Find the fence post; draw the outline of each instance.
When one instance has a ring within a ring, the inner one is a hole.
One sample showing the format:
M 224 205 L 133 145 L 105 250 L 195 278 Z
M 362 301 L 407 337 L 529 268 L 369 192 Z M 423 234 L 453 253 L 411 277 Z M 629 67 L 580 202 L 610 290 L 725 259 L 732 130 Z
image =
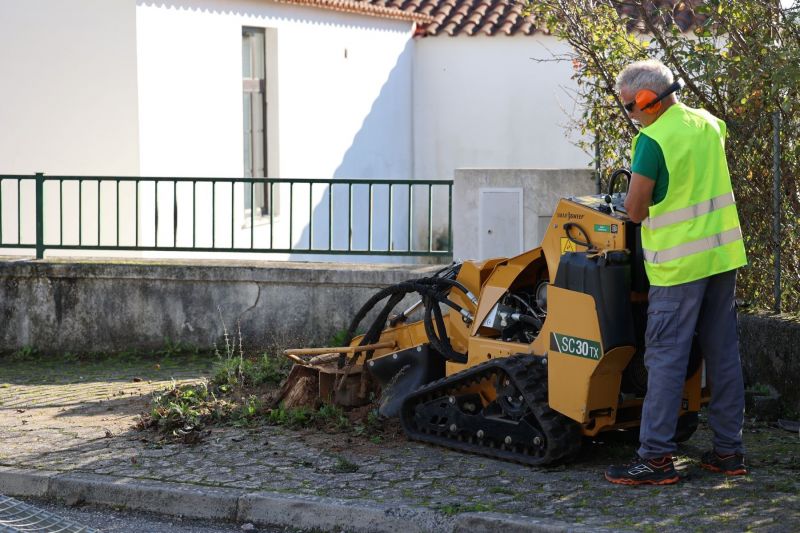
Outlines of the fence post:
M 44 232 L 43 197 L 44 173 L 36 173 L 35 177 L 36 189 L 36 259 L 43 259 L 44 253 Z
M 595 138 L 595 156 L 596 190 L 596 194 L 601 194 L 601 164 L 600 159 L 601 155 L 600 138 L 596 133 Z
M 780 164 L 781 160 L 780 131 L 781 119 L 780 110 L 776 110 L 773 115 L 773 128 L 774 130 L 773 141 L 773 225 L 772 229 L 773 235 L 774 259 L 774 309 L 775 313 L 781 313 L 781 275 L 780 260 L 781 252 L 780 248 L 781 230 L 781 192 L 780 188 L 781 182 L 781 173 Z
M 454 249 L 453 238 L 452 215 L 453 193 L 453 181 L 448 185 L 448 246 L 450 254 L 452 255 Z M 455 258 L 451 258 L 454 260 Z

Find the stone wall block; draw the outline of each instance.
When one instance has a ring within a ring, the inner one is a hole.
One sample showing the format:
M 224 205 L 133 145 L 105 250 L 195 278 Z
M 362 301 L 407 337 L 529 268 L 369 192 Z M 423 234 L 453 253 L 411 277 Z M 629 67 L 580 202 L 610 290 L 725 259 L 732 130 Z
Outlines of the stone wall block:
M 759 385 L 770 385 L 780 394 L 782 406 L 794 414 L 800 414 L 800 319 L 786 315 L 770 315 L 766 313 L 739 313 L 740 348 L 746 384 L 750 386 Z
M 347 328 L 357 311 L 380 288 L 409 279 L 431 275 L 438 267 L 421 266 L 266 263 L 255 265 L 223 265 L 215 262 L 185 264 L 59 263 L 14 261 L 0 264 L 0 353 L 31 347 L 43 352 L 72 353 L 159 349 L 177 343 L 207 349 L 221 343 L 225 328 L 230 336 L 236 338 L 240 330 L 244 346 L 255 350 L 327 343 L 336 332 Z

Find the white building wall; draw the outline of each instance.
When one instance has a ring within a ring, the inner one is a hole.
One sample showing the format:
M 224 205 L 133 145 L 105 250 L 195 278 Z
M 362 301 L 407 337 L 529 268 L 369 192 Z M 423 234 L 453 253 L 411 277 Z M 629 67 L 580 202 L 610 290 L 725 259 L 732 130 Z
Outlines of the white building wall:
M 137 109 L 135 0 L 6 0 L 0 3 L 0 161 L 0 174 L 33 174 L 37 172 L 61 175 L 135 175 L 139 174 Z M 4 242 L 17 242 L 17 181 L 3 180 L 1 188 Z M 34 188 L 32 180 L 21 183 L 21 240 L 28 243 L 35 238 Z M 45 235 L 49 242 L 58 242 L 59 187 L 49 186 L 45 192 L 45 208 L 49 214 Z M 77 236 L 77 214 L 65 209 L 64 234 Z M 77 188 L 68 183 L 63 197 L 66 204 L 77 204 Z M 97 224 L 95 220 L 90 231 L 96 235 Z
M 241 36 L 243 26 L 275 28 L 277 38 L 277 105 L 267 111 L 277 114 L 277 167 L 273 178 L 338 178 L 407 179 L 412 177 L 412 24 L 264 1 L 187 1 L 153 2 L 139 1 L 136 9 L 141 173 L 146 176 L 180 176 L 235 177 L 243 175 Z M 242 190 L 235 191 L 233 217 L 228 187 L 218 186 L 217 244 L 228 246 L 231 241 L 229 220 L 234 220 L 234 244 L 241 248 L 250 246 L 249 221 L 245 219 Z M 256 246 L 269 246 L 270 234 L 275 235 L 275 246 L 289 247 L 289 188 L 281 185 L 272 229 L 267 221 L 257 221 L 254 236 Z M 294 189 L 291 242 L 296 246 L 308 245 L 309 187 L 300 185 Z M 316 186 L 311 201 L 317 224 L 313 246 L 327 248 L 327 187 Z M 347 247 L 347 202 L 334 193 L 334 247 Z M 353 235 L 353 247 L 366 248 L 367 230 L 364 222 Z M 191 213 L 191 195 L 178 194 L 179 212 Z M 375 234 L 384 235 L 387 228 L 386 217 L 374 216 Z M 174 201 L 168 189 L 159 201 L 167 212 Z M 179 223 L 179 239 L 191 239 L 190 225 Z M 145 233 L 151 233 L 153 217 L 143 212 L 142 223 Z M 211 205 L 208 190 L 197 198 L 204 210 Z M 386 200 L 380 197 L 375 209 L 387 212 Z M 171 242 L 172 226 L 164 225 L 164 238 Z M 363 198 L 363 190 L 353 194 Z M 153 201 L 152 193 L 144 202 Z
M 531 37 L 517 36 L 473 36 L 424 38 L 416 40 L 414 76 L 414 142 L 415 176 L 420 179 L 452 179 L 456 168 L 576 168 L 590 165 L 591 157 L 576 147 L 566 136 L 569 116 L 580 116 L 567 90 L 576 88 L 571 79 L 572 65 L 568 62 L 536 62 L 532 58 L 549 59 L 568 50 L 567 45 L 552 37 L 537 34 Z
M 137 114 L 135 0 L 23 0 L 7 0 L 0 3 L 0 149 L 0 173 L 103 174 L 135 175 L 139 172 Z
M 275 33 L 276 100 L 272 101 L 274 154 L 271 175 L 283 178 L 447 179 L 459 167 L 576 167 L 591 159 L 565 140 L 563 131 L 572 103 L 562 88 L 570 85 L 570 64 L 533 62 L 530 57 L 548 58 L 565 48 L 551 37 L 443 37 L 413 40 L 413 24 L 257 0 L 77 0 L 67 3 L 51 0 L 31 0 L 0 3 L 0 67 L 7 82 L 0 85 L 0 174 L 44 172 L 54 174 L 239 177 L 243 174 L 241 58 L 242 26 L 272 28 Z M 408 245 L 407 188 L 394 187 L 393 232 L 388 232 L 388 188 L 373 188 L 375 204 L 371 221 L 366 211 L 367 187 L 353 188 L 354 209 L 349 212 L 346 187 L 334 191 L 334 215 L 328 214 L 328 187 L 295 186 L 290 210 L 288 186 L 279 186 L 273 220 L 257 220 L 252 230 L 244 211 L 243 190 L 217 186 L 214 240 L 217 246 L 250 247 L 252 233 L 255 247 L 278 246 L 306 246 L 309 240 L 309 203 L 313 212 L 315 249 L 329 246 L 328 216 L 334 218 L 333 247 L 365 249 L 371 232 L 373 248 L 405 249 Z M 122 183 L 118 199 L 114 183 L 104 183 L 101 195 L 100 245 L 142 244 L 211 246 L 211 187 L 182 186 L 174 194 L 170 183 L 159 187 L 157 237 L 154 187 Z M 46 187 L 46 241 L 78 242 L 77 182 L 64 183 L 64 232 L 56 224 L 59 184 Z M 443 238 L 448 212 L 442 188 L 429 203 L 434 219 L 431 236 L 424 224 L 429 207 L 426 187 L 417 187 L 414 202 L 414 249 Z M 83 243 L 97 242 L 97 185 L 88 182 L 82 190 Z M 2 182 L 6 236 L 16 233 L 16 183 Z M 30 240 L 35 227 L 32 209 L 22 208 L 23 240 Z M 32 183 L 23 184 L 23 197 L 32 200 Z M 119 212 L 122 225 L 117 242 L 114 220 Z M 138 202 L 138 228 L 130 220 Z M 295 259 L 323 259 L 319 256 L 294 254 Z M 349 213 L 355 226 L 351 235 L 347 231 Z M 178 205 L 177 230 L 172 223 Z M 192 217 L 199 226 L 192 233 Z

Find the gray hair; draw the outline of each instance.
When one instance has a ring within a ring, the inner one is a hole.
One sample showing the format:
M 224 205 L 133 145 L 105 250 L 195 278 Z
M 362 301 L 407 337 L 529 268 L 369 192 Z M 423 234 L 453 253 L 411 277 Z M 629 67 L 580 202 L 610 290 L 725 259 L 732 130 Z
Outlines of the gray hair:
M 616 79 L 616 88 L 618 92 L 624 87 L 632 92 L 636 92 L 647 89 L 655 92 L 660 93 L 667 89 L 674 81 L 672 72 L 660 61 L 651 59 L 631 63 L 620 72 Z

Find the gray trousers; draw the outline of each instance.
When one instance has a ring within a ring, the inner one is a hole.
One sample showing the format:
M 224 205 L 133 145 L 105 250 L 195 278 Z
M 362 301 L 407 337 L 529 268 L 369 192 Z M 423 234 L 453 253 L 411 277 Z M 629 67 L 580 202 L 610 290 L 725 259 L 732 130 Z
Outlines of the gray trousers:
M 742 434 L 744 406 L 744 387 L 738 344 L 737 321 L 735 311 L 735 288 L 736 270 L 670 287 L 651 286 L 649 292 L 648 319 L 645 338 L 646 348 L 644 361 L 648 372 L 648 387 L 643 407 L 638 454 L 644 458 L 654 458 L 674 453 L 677 448 L 674 438 L 693 338 L 696 330 L 705 364 L 706 375 L 711 391 L 708 418 L 713 434 L 713 447 L 719 454 L 744 453 Z

